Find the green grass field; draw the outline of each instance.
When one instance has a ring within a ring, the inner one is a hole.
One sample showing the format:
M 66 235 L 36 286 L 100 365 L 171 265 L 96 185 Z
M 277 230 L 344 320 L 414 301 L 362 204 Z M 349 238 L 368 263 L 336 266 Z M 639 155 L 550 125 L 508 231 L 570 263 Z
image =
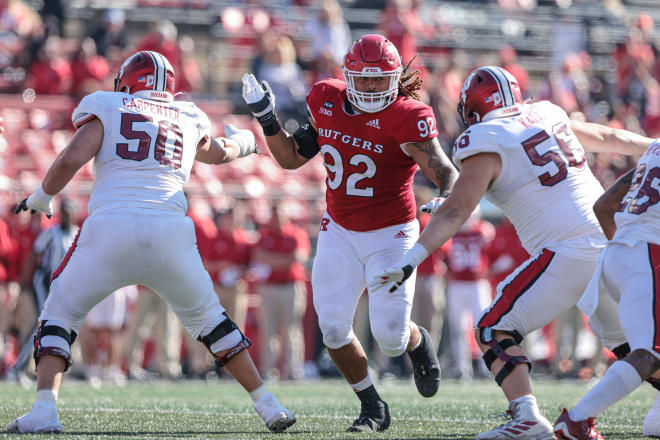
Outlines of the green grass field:
M 66 431 L 56 439 L 133 439 L 158 438 L 273 439 L 275 435 L 288 439 L 335 439 L 358 438 L 387 439 L 472 439 L 477 433 L 501 423 L 501 419 L 489 418 L 490 414 L 503 412 L 506 408 L 505 398 L 494 382 L 484 381 L 467 384 L 445 381 L 436 397 L 427 400 L 418 395 L 412 382 L 390 382 L 377 385 L 380 393 L 390 406 L 392 422 L 388 431 L 372 434 L 351 434 L 344 432 L 359 412 L 359 402 L 350 389 L 340 380 L 293 384 L 281 383 L 268 386 L 298 417 L 298 422 L 283 434 L 270 434 L 252 408 L 250 398 L 233 381 L 131 382 L 124 388 L 106 386 L 97 390 L 83 383 L 67 382 L 60 393 L 59 402 L 60 418 Z M 641 438 L 642 421 L 654 398 L 654 389 L 645 385 L 604 413 L 597 428 L 609 439 L 626 439 Z M 552 423 L 558 415 L 560 406 L 574 404 L 589 387 L 585 384 L 573 381 L 535 381 L 534 388 L 541 408 Z M 0 423 L 2 427 L 30 408 L 34 397 L 34 389 L 26 390 L 15 384 L 0 382 Z M 0 433 L 0 439 L 25 437 Z

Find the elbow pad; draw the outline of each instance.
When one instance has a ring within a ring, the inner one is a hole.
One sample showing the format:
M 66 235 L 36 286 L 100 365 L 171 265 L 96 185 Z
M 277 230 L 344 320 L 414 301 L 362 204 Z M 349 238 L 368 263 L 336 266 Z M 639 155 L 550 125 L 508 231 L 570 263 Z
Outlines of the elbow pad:
M 309 122 L 307 122 L 302 125 L 293 133 L 293 137 L 298 146 L 298 153 L 304 157 L 310 159 L 316 155 L 320 149 L 318 142 L 318 132 L 313 128 Z

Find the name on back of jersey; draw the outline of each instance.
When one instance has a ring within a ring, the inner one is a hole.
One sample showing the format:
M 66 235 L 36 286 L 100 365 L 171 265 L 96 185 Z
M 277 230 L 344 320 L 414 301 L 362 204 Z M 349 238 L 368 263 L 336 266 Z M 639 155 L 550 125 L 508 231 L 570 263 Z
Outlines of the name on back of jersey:
M 179 110 L 175 108 L 159 104 L 155 102 L 144 100 L 137 98 L 122 98 L 123 106 L 128 109 L 133 109 L 157 115 L 178 121 L 179 119 Z
M 329 139 L 338 140 L 343 143 L 360 149 L 372 151 L 379 154 L 383 152 L 383 145 L 379 144 L 374 144 L 373 142 L 349 135 L 341 133 L 340 131 L 318 127 L 318 136 L 327 138 Z

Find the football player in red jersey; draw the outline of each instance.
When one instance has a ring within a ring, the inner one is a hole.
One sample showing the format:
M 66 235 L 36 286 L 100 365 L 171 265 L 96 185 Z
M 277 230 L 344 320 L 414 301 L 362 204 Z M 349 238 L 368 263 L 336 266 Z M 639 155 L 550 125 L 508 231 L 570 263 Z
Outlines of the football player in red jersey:
M 591 208 L 604 191 L 586 164 L 585 151 L 641 154 L 652 140 L 630 132 L 569 119 L 565 111 L 550 102 L 523 103 L 517 80 L 499 66 L 485 66 L 472 71 L 463 84 L 458 110 L 466 129 L 454 144 L 453 159 L 462 170 L 449 198 L 440 205 L 419 240 L 401 261 L 368 281 L 374 286 L 394 284 L 393 291 L 429 253 L 437 249 L 457 232 L 484 195 L 504 212 L 514 225 L 523 245 L 532 256 L 512 272 L 497 288 L 497 296 L 478 321 L 475 336 L 484 354 L 483 358 L 509 401 L 510 421 L 477 435 L 477 440 L 541 440 L 554 438 L 553 426 L 540 412 L 535 398 L 532 394 L 529 373 L 531 363 L 519 345 L 525 335 L 547 323 L 578 303 L 597 265 L 599 254 L 607 241 Z M 602 298 L 602 314 L 591 317 L 592 328 L 615 353 L 625 354 L 626 339 L 616 318 L 616 305 L 611 298 Z
M 381 35 L 368 34 L 356 41 L 345 56 L 343 68 L 344 80 L 328 79 L 316 83 L 307 96 L 308 121 L 291 135 L 281 128 L 275 113 L 275 98 L 266 82 L 259 84 L 252 74 L 243 75 L 243 97 L 261 125 L 274 158 L 284 169 L 297 169 L 321 152 L 328 173 L 326 198 L 327 211 L 322 218 L 318 244 L 312 272 L 313 299 L 324 341 L 335 364 L 355 391 L 361 402 L 361 413 L 348 431 L 383 431 L 389 426 L 390 420 L 387 404 L 378 395 L 368 374 L 366 354 L 353 333 L 352 326 L 356 305 L 368 279 L 399 259 L 413 244 L 419 232 L 412 182 L 417 166 L 446 194 L 451 188 L 458 174 L 438 142 L 435 117 L 431 108 L 420 101 L 416 92 L 422 84 L 418 77 L 404 69 L 396 47 Z M 400 291 L 393 294 L 382 288 L 369 289 L 369 305 L 372 334 L 384 353 L 395 357 L 407 351 L 413 363 L 416 386 L 421 395 L 429 398 L 437 392 L 440 376 L 438 361 L 428 331 L 409 320 L 415 284 L 413 275 Z

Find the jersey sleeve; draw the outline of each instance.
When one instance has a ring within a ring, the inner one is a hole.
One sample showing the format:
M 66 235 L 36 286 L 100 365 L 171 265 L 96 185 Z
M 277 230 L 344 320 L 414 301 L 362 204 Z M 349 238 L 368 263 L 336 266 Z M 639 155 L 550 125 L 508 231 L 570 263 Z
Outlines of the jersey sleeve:
M 417 101 L 412 101 L 412 105 L 408 106 L 404 109 L 405 117 L 402 125 L 397 121 L 390 121 L 393 125 L 398 127 L 395 136 L 400 146 L 411 142 L 417 143 L 427 141 L 438 136 L 436 121 L 432 108 L 424 104 Z
M 477 125 L 468 129 L 456 139 L 453 148 L 452 158 L 457 167 L 461 168 L 463 160 L 471 156 L 482 153 L 496 153 L 503 157 L 503 154 L 499 142 L 496 141 L 499 135 L 492 127 L 481 127 Z
M 101 103 L 99 97 L 100 92 L 96 92 L 84 97 L 72 113 L 72 122 L 76 130 L 78 129 L 86 123 L 89 122 L 95 118 L 100 118 L 101 108 Z

